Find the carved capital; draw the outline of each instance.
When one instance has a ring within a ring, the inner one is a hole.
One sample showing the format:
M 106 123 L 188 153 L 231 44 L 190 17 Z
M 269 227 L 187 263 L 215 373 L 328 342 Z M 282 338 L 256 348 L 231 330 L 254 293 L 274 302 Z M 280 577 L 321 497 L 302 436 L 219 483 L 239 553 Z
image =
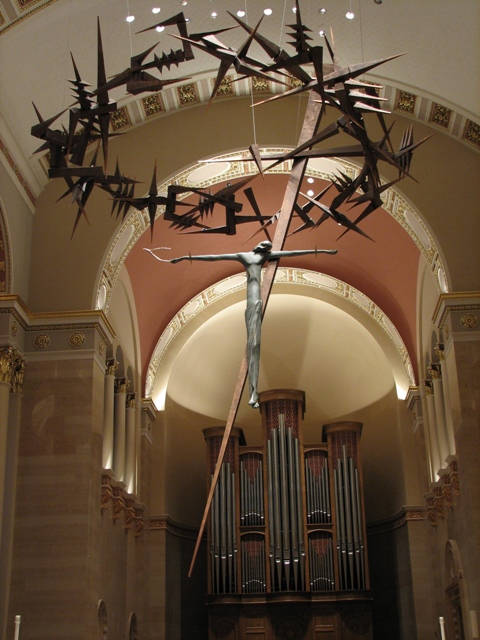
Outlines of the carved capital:
M 23 389 L 23 385 L 25 369 L 25 360 L 10 346 L 0 348 L 0 381 L 9 384 L 14 393 L 21 393 Z
M 433 395 L 434 392 L 433 387 L 433 382 L 430 380 L 424 380 L 423 384 L 424 392 L 425 396 Z
M 107 360 L 106 365 L 106 370 L 105 374 L 107 375 L 114 376 L 118 368 L 118 362 L 113 358 Z
M 435 353 L 439 359 L 440 360 L 444 360 L 445 355 L 444 350 L 444 344 L 442 343 L 437 343 L 437 345 L 435 347 Z
M 428 371 L 432 379 L 433 380 L 437 379 L 441 379 L 442 377 L 441 367 L 439 363 L 431 363 L 428 368 Z
M 129 382 L 127 378 L 123 377 L 121 378 L 116 378 L 115 381 L 115 393 L 124 393 L 126 394 L 129 384 Z
M 12 383 L 12 392 L 21 394 L 23 391 L 23 387 L 25 371 L 25 360 L 16 353 L 15 359 Z

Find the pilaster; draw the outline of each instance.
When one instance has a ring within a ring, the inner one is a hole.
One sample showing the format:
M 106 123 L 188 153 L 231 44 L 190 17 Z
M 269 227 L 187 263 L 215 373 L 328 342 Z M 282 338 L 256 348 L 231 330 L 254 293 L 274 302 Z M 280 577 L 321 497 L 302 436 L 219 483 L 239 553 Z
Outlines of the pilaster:
M 456 456 L 451 462 L 455 467 L 450 479 L 450 487 L 446 480 L 440 488 L 445 505 L 451 495 L 453 500 L 453 510 L 448 521 L 448 537 L 456 541 L 463 562 L 465 583 L 468 590 L 470 607 L 478 615 L 480 611 L 480 548 L 478 544 L 480 537 L 480 497 L 478 489 L 478 472 L 480 465 L 480 292 L 468 292 L 456 294 L 445 294 L 440 297 L 434 315 L 433 320 L 444 346 L 444 359 L 442 370 L 446 369 L 448 380 L 448 392 L 451 408 Z M 458 490 L 460 494 L 456 500 Z

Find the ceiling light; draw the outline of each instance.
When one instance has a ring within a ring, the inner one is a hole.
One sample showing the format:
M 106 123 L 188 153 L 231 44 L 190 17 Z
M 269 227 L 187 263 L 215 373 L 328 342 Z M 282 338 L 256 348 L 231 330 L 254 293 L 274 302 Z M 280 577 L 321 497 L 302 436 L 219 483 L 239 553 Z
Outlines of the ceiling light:
M 135 16 L 131 15 L 129 15 L 126 17 L 126 21 L 130 23 L 134 21 L 135 20 Z
M 215 11 L 211 13 L 211 16 L 214 20 L 217 16 L 217 13 Z
M 346 14 L 346 18 L 350 20 L 354 19 L 354 13 L 352 11 L 348 11 Z
M 314 178 L 310 177 L 308 177 L 307 180 L 307 182 L 311 184 L 314 183 Z
M 297 8 L 296 7 L 292 7 L 292 12 L 295 13 L 297 12 Z
M 310 190 L 307 191 L 307 195 L 311 197 L 313 197 L 314 193 L 314 191 L 310 189 Z
M 181 0 L 181 4 L 182 6 L 186 6 L 188 4 L 187 0 Z
M 319 13 L 324 14 L 326 13 L 326 9 L 327 8 L 323 7 L 319 9 Z
M 157 14 L 161 11 L 160 7 L 155 7 L 153 8 L 152 9 L 152 13 Z
M 246 14 L 247 13 L 243 10 L 238 10 L 237 12 L 237 16 L 240 17 L 244 17 Z
M 157 26 L 156 29 L 156 31 L 160 33 L 160 32 L 164 31 L 165 27 L 163 26 Z
M 319 34 L 321 37 L 325 37 L 325 32 L 322 28 L 319 32 Z
M 272 10 L 271 8 L 267 8 L 264 10 L 264 14 L 268 16 L 272 14 Z

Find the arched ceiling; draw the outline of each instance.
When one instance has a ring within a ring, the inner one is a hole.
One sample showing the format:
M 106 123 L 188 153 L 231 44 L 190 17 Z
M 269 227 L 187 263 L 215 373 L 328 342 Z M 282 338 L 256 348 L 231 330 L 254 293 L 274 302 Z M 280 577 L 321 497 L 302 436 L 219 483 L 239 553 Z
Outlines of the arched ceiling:
M 89 306 L 102 279 L 119 258 L 112 243 L 121 231 L 121 222 L 107 216 L 110 205 L 105 194 L 93 194 L 89 212 L 107 211 L 69 243 L 73 215 L 66 202 L 55 204 L 66 187 L 47 182 L 45 158 L 33 153 L 40 143 L 29 134 L 36 120 L 32 99 L 45 119 L 66 109 L 73 103 L 66 79 L 72 78 L 71 51 L 83 79 L 95 87 L 97 72 L 97 15 L 100 21 L 107 77 L 129 67 L 130 58 L 158 42 L 157 54 L 180 46 L 168 33 L 135 33 L 183 10 L 189 19 L 189 32 L 204 32 L 234 24 L 226 12 L 247 8 L 247 23 L 256 25 L 265 7 L 256 1 L 214 0 L 163 1 L 158 19 L 151 12 L 153 5 L 142 0 L 30 0 L 3 0 L 0 6 L 0 131 L 3 155 L 24 190 L 38 198 L 33 242 L 31 302 L 34 311 L 61 311 Z M 418 276 L 438 257 L 432 244 L 424 252 L 385 206 L 366 219 L 361 227 L 374 241 L 350 232 L 338 242 L 339 228 L 330 220 L 314 231 L 288 236 L 285 248 L 338 248 L 338 255 L 289 260 L 289 268 L 324 274 L 343 283 L 346 302 L 353 289 L 365 297 L 364 322 L 337 299 L 306 294 L 301 285 L 275 291 L 265 317 L 260 388 L 283 386 L 304 388 L 307 392 L 307 439 L 318 440 L 315 430 L 322 421 L 353 417 L 369 424 L 363 435 L 369 465 L 376 470 L 366 478 L 377 478 L 380 469 L 396 478 L 392 465 L 400 466 L 396 395 L 392 363 L 371 329 L 372 309 L 381 310 L 396 329 L 417 369 Z M 387 107 L 398 112 L 408 124 L 417 119 L 439 131 L 444 138 L 454 138 L 472 153 L 479 150 L 480 93 L 479 44 L 480 3 L 467 0 L 460 6 L 445 0 L 385 0 L 380 5 L 371 0 L 307 0 L 301 3 L 302 22 L 310 27 L 314 44 L 323 44 L 318 30 L 333 31 L 336 53 L 342 66 L 404 53 L 365 78 L 383 84 Z M 145 98 L 126 95 L 123 87 L 110 92 L 118 107 L 116 132 L 127 134 L 111 141 L 113 159 L 117 148 L 125 152 L 120 162 L 148 185 L 156 158 L 160 185 L 206 155 L 239 151 L 255 141 L 258 122 L 263 121 L 259 144 L 282 146 L 296 144 L 305 101 L 290 104 L 289 118 L 282 121 L 278 106 L 255 116 L 246 100 L 235 100 L 251 91 L 250 81 L 234 82 L 231 103 L 220 98 L 209 108 L 188 109 L 208 100 L 219 63 L 197 51 L 194 60 L 164 72 L 163 79 L 179 81 L 163 90 L 152 112 Z M 145 224 L 139 234 L 121 265 L 134 302 L 140 340 L 139 363 L 144 384 L 158 342 L 182 307 L 225 278 L 243 272 L 233 263 L 171 265 L 155 261 L 143 248 L 166 246 L 165 258 L 192 253 L 235 252 L 251 248 L 262 236 L 251 238 L 254 228 L 238 228 L 237 236 L 180 234 L 157 221 L 152 238 Z M 244 345 L 243 309 L 244 291 L 207 313 L 178 344 L 167 378 L 167 403 L 179 417 L 171 436 L 188 431 L 194 415 L 220 422 L 230 399 L 230 382 L 236 378 Z M 460 225 L 452 229 L 448 215 L 462 205 L 469 216 L 471 233 L 475 228 L 468 189 L 455 198 L 448 179 L 455 170 L 457 182 L 468 183 L 469 158 L 449 167 L 445 141 L 436 137 L 420 168 L 424 182 L 409 188 L 410 202 L 439 212 L 435 230 L 445 245 L 461 237 Z M 267 38 L 289 51 L 286 24 L 293 24 L 292 3 L 271 0 L 272 15 L 264 18 L 260 29 Z M 255 194 L 261 210 L 273 214 L 279 208 L 287 177 L 273 174 L 264 180 L 256 178 Z M 200 422 L 193 423 L 196 436 L 169 446 L 193 461 L 201 445 Z M 439 191 L 449 203 L 445 216 L 431 173 L 436 157 L 442 160 L 442 180 Z M 258 414 L 242 403 L 239 418 L 241 426 L 253 430 L 258 426 Z M 221 35 L 223 42 L 236 49 L 246 39 L 240 28 Z M 464 256 L 455 261 L 456 277 L 473 258 Z M 253 91 L 263 96 L 280 88 L 270 85 Z M 221 212 L 216 212 L 208 225 L 224 224 Z M 327 183 L 318 175 L 312 188 L 317 192 Z M 351 22 L 344 17 L 351 4 L 356 16 Z M 135 23 L 125 23 L 127 11 L 136 15 Z M 461 253 L 460 245 L 448 255 Z M 67 124 L 67 114 L 57 122 Z
M 0 75 L 0 109 L 2 130 L 11 132 L 20 162 L 37 191 L 46 183 L 45 164 L 34 152 L 38 142 L 29 133 L 36 118 L 27 95 L 33 99 L 44 119 L 71 105 L 67 79 L 72 77 L 71 51 L 83 79 L 95 86 L 97 70 L 97 15 L 100 22 L 107 77 L 128 67 L 132 56 L 157 43 L 157 54 L 181 46 L 169 33 L 174 31 L 136 33 L 183 10 L 188 20 L 189 32 L 207 32 L 236 24 L 226 12 L 236 13 L 239 7 L 231 0 L 216 7 L 212 1 L 164 2 L 157 17 L 151 13 L 153 6 L 140 1 L 95 3 L 59 0 L 25 3 L 19 14 L 14 2 L 0 26 L 0 54 L 3 60 Z M 477 39 L 473 24 L 478 5 L 472 1 L 458 17 L 448 2 L 399 3 L 352 2 L 355 20 L 345 20 L 347 5 L 327 0 L 321 6 L 309 1 L 301 4 L 302 22 L 311 28 L 312 44 L 325 44 L 318 30 L 329 31 L 339 63 L 344 65 L 403 53 L 407 41 L 407 54 L 375 69 L 367 79 L 385 83 L 388 106 L 396 101 L 391 87 L 413 92 L 427 100 L 407 115 L 428 120 L 426 103 L 447 107 L 464 119 L 477 114 L 478 81 L 462 82 L 458 70 L 464 62 L 468 45 Z M 380 209 L 367 219 L 361 227 L 374 241 L 350 232 L 338 243 L 339 230 L 331 220 L 318 230 L 289 236 L 285 249 L 314 247 L 339 249 L 338 256 L 295 259 L 290 265 L 332 275 L 363 293 L 382 310 L 397 329 L 416 369 L 416 286 L 422 253 L 411 237 L 390 214 Z M 142 249 L 160 245 L 169 247 L 168 257 L 191 253 L 233 252 L 253 246 L 260 238 L 251 239 L 252 228 L 239 228 L 236 236 L 209 234 L 179 234 L 157 226 L 152 237 L 147 230 L 129 251 L 125 263 L 135 300 L 141 343 L 141 361 L 143 381 L 158 340 L 180 308 L 210 285 L 239 271 L 237 265 L 218 262 L 212 270 L 211 265 L 168 265 L 156 262 Z M 218 64 L 214 58 L 194 49 L 195 59 L 164 72 L 165 81 L 179 80 L 179 86 L 193 79 L 200 100 L 208 100 Z M 288 51 L 288 25 L 296 22 L 291 5 L 276 0 L 270 4 L 272 14 L 263 18 L 261 33 Z M 273 174 L 255 183 L 255 193 L 260 209 L 270 215 L 280 208 L 287 177 Z M 137 125 L 147 120 L 137 97 L 125 95 L 124 87 L 110 91 L 110 95 Z M 163 115 L 185 106 L 170 83 L 162 95 Z M 245 33 L 238 27 L 219 36 L 230 46 L 237 49 L 245 39 Z M 264 7 L 246 2 L 247 22 L 254 25 L 262 15 Z M 230 127 L 251 127 L 255 138 L 255 115 L 241 123 L 230 121 Z M 27 50 L 36 52 L 18 74 L 18 62 Z M 314 185 L 302 185 L 303 192 L 312 187 L 316 194 L 327 184 L 317 177 Z M 453 21 L 464 37 L 459 38 L 444 26 Z M 225 224 L 218 211 L 209 222 L 209 226 Z M 235 83 L 245 94 L 251 85 L 242 81 Z M 129 24 L 125 21 L 126 13 L 135 14 L 135 21 Z M 429 30 L 424 32 L 419 25 L 428 20 Z M 262 60 L 263 55 L 257 46 L 253 54 Z M 297 133 L 302 117 L 299 102 Z M 221 176 L 210 184 L 221 187 Z M 248 208 L 244 194 L 237 196 Z M 190 140 L 179 140 L 179 144 L 188 145 Z
M 285 245 L 286 250 L 311 248 L 339 250 L 336 256 L 322 255 L 288 259 L 281 262 L 282 266 L 303 268 L 328 274 L 346 282 L 373 300 L 395 325 L 414 361 L 416 342 L 416 282 L 421 254 L 412 237 L 383 209 L 366 219 L 362 229 L 373 238 L 373 241 L 350 231 L 339 241 L 343 229 L 331 221 L 327 221 L 317 229 L 290 235 Z M 258 234 L 259 224 L 240 225 L 235 236 L 199 233 L 179 233 L 175 230 L 166 230 L 159 219 L 151 238 L 150 229 L 146 230 L 129 253 L 125 262 L 133 288 L 138 315 L 143 355 L 152 354 L 160 337 L 179 310 L 204 289 L 222 279 L 237 273 L 243 273 L 243 268 L 235 262 L 197 263 L 184 262 L 174 265 L 156 261 L 145 249 L 161 246 L 169 248 L 155 253 L 163 259 L 191 254 L 233 253 L 253 248 L 266 235 Z M 255 194 L 260 210 L 273 213 L 280 208 L 287 181 L 287 175 L 272 175 L 255 180 Z M 304 180 L 303 190 L 313 189 L 317 194 L 328 183 L 318 178 L 311 184 Z M 212 228 L 224 224 L 224 216 L 220 210 L 205 222 Z M 250 207 L 242 191 L 237 198 L 247 212 Z M 149 358 L 143 358 L 143 374 L 145 378 Z M 291 227 L 294 231 L 300 224 L 294 217 Z M 220 182 L 214 189 L 220 188 L 225 184 Z M 189 198 L 193 205 L 197 198 Z

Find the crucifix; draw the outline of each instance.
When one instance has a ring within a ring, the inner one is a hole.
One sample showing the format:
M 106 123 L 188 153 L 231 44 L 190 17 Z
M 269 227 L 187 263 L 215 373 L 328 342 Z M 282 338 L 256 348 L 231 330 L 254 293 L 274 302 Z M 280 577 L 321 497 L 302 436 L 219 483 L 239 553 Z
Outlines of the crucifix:
M 257 387 L 259 372 L 260 344 L 263 305 L 261 291 L 261 279 L 262 269 L 267 262 L 278 261 L 283 257 L 291 257 L 323 253 L 336 254 L 338 250 L 317 250 L 272 251 L 272 243 L 268 241 L 261 241 L 252 251 L 229 254 L 197 255 L 187 255 L 172 259 L 168 262 L 177 263 L 184 260 L 195 261 L 238 261 L 245 267 L 247 275 L 247 304 L 245 315 L 247 334 L 247 359 L 249 383 L 249 404 L 254 408 L 259 408 Z M 152 250 L 146 249 L 158 259 Z
M 211 506 L 220 471 L 230 435 L 233 426 L 240 402 L 248 371 L 248 354 L 246 350 L 241 364 L 236 384 L 215 469 L 207 498 L 206 504 L 189 570 L 188 576 L 191 577 Z M 286 237 L 303 176 L 308 162 L 308 158 L 294 158 L 284 196 L 271 249 L 273 253 L 282 251 Z M 322 106 L 319 95 L 312 89 L 309 96 L 298 146 L 310 140 L 316 132 L 322 113 Z M 262 304 L 261 312 L 263 317 L 272 288 L 279 260 L 272 260 L 267 263 L 260 291 Z

